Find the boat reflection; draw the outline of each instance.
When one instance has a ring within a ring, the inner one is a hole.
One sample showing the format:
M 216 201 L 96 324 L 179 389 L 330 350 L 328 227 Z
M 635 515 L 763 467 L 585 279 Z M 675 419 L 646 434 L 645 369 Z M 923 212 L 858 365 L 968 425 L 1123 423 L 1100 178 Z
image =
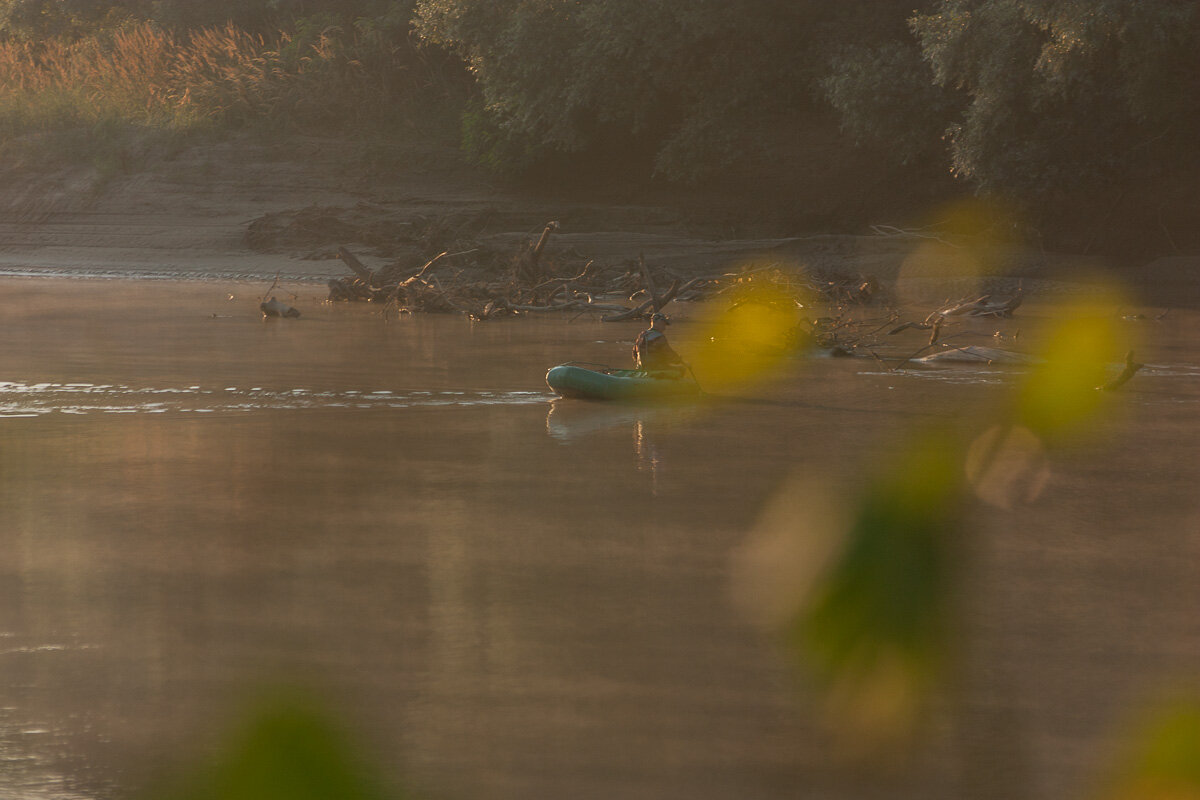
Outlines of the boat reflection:
M 657 494 L 657 480 L 665 463 L 663 443 L 666 431 L 671 425 L 691 419 L 699 410 L 695 404 L 658 403 L 630 404 L 601 403 L 560 398 L 551 402 L 547 415 L 546 426 L 548 435 L 562 444 L 571 445 L 592 437 L 628 432 L 632 443 L 636 469 L 650 474 L 652 493 Z
M 556 399 L 550 403 L 546 422 L 547 432 L 551 437 L 564 444 L 571 443 L 595 433 L 620 427 L 640 426 L 671 409 L 656 405 L 602 403 L 574 400 Z
M 645 423 L 639 419 L 634 424 L 634 447 L 638 472 L 649 472 L 651 480 L 651 495 L 658 496 L 658 479 L 661 463 L 660 452 Z

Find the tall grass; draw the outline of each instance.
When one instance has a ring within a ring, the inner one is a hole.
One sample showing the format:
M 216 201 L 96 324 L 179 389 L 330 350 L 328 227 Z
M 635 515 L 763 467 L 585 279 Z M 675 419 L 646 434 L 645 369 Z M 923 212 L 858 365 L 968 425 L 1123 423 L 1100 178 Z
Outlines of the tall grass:
M 174 33 L 147 23 L 95 35 L 78 41 L 0 42 L 0 148 L 23 143 L 88 142 L 74 157 L 91 157 L 88 151 L 126 145 L 132 139 L 261 125 L 312 132 L 356 131 L 389 126 L 413 110 L 417 99 L 429 100 L 429 89 L 438 83 L 439 65 L 427 63 L 424 54 L 401 34 L 364 25 L 344 27 L 309 22 L 269 40 L 231 25 Z

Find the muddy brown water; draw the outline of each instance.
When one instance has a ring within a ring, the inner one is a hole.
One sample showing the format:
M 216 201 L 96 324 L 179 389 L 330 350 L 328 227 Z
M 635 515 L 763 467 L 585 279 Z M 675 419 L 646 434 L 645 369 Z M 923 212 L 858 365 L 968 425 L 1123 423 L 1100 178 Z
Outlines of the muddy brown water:
M 638 326 L 559 317 L 476 324 L 457 316 L 394 317 L 368 305 L 323 305 L 321 287 L 293 287 L 300 320 L 261 320 L 255 310 L 262 285 L 9 279 L 3 281 L 0 393 L 0 797 L 60 799 L 129 797 L 166 764 L 187 763 L 214 748 L 258 686 L 297 681 L 322 695 L 386 776 L 432 798 L 1083 797 L 1103 776 L 1123 738 L 1123 721 L 1162 686 L 1200 674 L 1200 431 L 1200 319 L 1192 312 L 1139 321 L 1147 367 L 1122 391 L 1088 438 L 1049 454 L 1041 495 L 1007 510 L 980 504 L 972 516 L 973 555 L 959 636 L 964 654 L 952 711 L 937 714 L 903 766 L 847 768 L 835 757 L 804 683 L 730 597 L 731 556 L 747 541 L 765 505 L 790 476 L 816 480 L 849 498 L 910 431 L 930 425 L 979 436 L 1023 373 L 984 364 L 894 375 L 869 359 L 797 359 L 774 380 L 678 407 L 631 407 L 553 400 L 542 379 L 547 366 L 569 360 L 622 363 Z M 684 352 L 703 346 L 688 308 L 677 310 L 672 340 Z

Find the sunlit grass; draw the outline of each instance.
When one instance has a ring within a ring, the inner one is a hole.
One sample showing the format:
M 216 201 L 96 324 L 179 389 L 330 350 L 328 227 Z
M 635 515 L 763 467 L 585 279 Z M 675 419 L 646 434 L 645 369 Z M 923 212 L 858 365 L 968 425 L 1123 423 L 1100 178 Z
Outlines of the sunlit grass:
M 428 88 L 433 70 L 425 68 L 415 46 L 401 46 L 378 30 L 331 27 L 282 33 L 272 41 L 230 25 L 175 34 L 148 23 L 73 41 L 0 42 L 0 147 L 28 149 L 70 160 L 90 160 L 98 153 L 119 148 L 132 138 L 165 139 L 197 133 L 256 125 L 312 131 L 350 131 L 392 125 L 413 111 L 410 101 Z M 78 130 L 91 140 L 82 151 L 62 146 Z

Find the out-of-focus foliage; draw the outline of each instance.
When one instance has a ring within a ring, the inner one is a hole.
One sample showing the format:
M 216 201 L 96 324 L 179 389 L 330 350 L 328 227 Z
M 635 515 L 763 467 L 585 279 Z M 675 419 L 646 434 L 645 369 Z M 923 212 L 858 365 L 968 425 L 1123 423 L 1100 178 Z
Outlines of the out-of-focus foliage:
M 1046 448 L 1042 440 L 1027 428 L 1017 425 L 995 425 L 974 440 L 968 449 L 965 466 L 966 477 L 977 498 L 995 507 L 1007 509 L 1033 502 L 1041 495 L 1050 477 Z
M 1037 351 L 1038 362 L 1015 392 L 1009 412 L 999 412 L 968 447 L 950 434 L 918 437 L 864 489 L 839 505 L 828 486 L 817 493 L 803 484 L 787 483 L 768 507 L 735 565 L 735 593 L 766 628 L 781 638 L 805 674 L 814 677 L 834 728 L 862 749 L 907 740 L 929 704 L 950 679 L 959 581 L 969 568 L 973 532 L 967 505 L 972 496 L 1001 509 L 1033 502 L 1043 495 L 1051 474 L 1050 456 L 1070 437 L 1092 428 L 1112 394 L 1101 390 L 1134 343 L 1118 323 L 1124 298 L 1118 287 L 1097 283 L 1087 295 L 1066 305 L 1037 337 L 1046 343 Z M 947 215 L 955 232 L 986 243 L 979 226 L 999 210 L 974 202 Z M 1153 751 L 1168 762 L 1173 751 L 1166 745 Z
M 985 293 L 982 283 L 984 275 L 1000 273 L 1005 267 L 1006 250 L 1014 233 L 1020 230 L 1021 222 L 1008 203 L 999 202 L 996 198 L 971 197 L 942 206 L 933 213 L 936 223 L 930 229 L 930 237 L 919 243 L 906 254 L 900 268 L 897 292 L 902 298 L 915 302 L 922 302 L 920 284 L 936 280 L 952 281 L 956 291 L 977 296 Z
M 946 679 L 951 650 L 953 600 L 962 522 L 961 448 L 940 435 L 916 440 L 842 509 L 827 488 L 818 491 L 797 482 L 788 483 L 756 527 L 754 538 L 740 554 L 735 571 L 735 591 L 749 612 L 778 636 L 804 675 L 811 676 L 820 690 L 827 722 L 847 746 L 861 754 L 875 754 L 910 740 L 941 680 Z
M 789 639 L 802 661 L 812 666 L 821 682 L 829 688 L 835 717 L 859 734 L 889 739 L 899 734 L 909 735 L 932 686 L 943 677 L 948 655 L 954 570 L 953 553 L 957 545 L 961 487 L 960 450 L 938 436 L 916 444 L 901 460 L 872 484 L 860 500 L 845 536 L 842 552 L 816 582 L 808 602 L 798 610 L 790 626 Z
M 1016 422 L 1026 427 L 1039 438 L 1048 439 L 1071 435 L 1087 429 L 1108 398 L 1099 388 L 1118 370 L 1121 360 L 1133 345 L 1118 327 L 1120 299 L 1116 294 L 1075 302 L 1059 312 L 1061 317 L 1048 333 L 1046 346 L 1040 352 L 1042 361 L 1032 369 L 1017 398 Z
M 676 179 L 693 180 L 729 166 L 753 149 L 761 131 L 776 115 L 812 111 L 812 90 L 821 53 L 838 34 L 865 33 L 895 21 L 898 3 L 831 3 L 787 0 L 739 0 L 681 3 L 648 0 L 418 0 L 416 29 L 429 41 L 452 48 L 467 61 L 481 88 L 482 102 L 469 122 L 478 156 L 496 166 L 517 169 L 544 153 L 615 149 L 632 159 L 635 149 L 651 155 L 656 171 Z
M 699 344 L 689 356 L 708 391 L 719 391 L 738 387 L 750 382 L 768 380 L 794 353 L 793 343 L 800 318 L 795 297 L 781 287 L 749 276 L 729 294 L 731 306 L 705 320 Z
M 359 753 L 346 733 L 308 697 L 296 696 L 279 698 L 263 702 L 252 710 L 246 723 L 230 737 L 212 761 L 190 775 L 184 776 L 181 785 L 161 787 L 155 795 L 173 800 L 368 800 L 401 800 L 403 793 L 385 791 L 384 784 L 372 761 Z
M 1200 704 L 1193 698 L 1175 698 L 1153 708 L 1146 721 L 1132 732 L 1134 738 L 1114 780 L 1100 795 L 1107 800 L 1197 800 L 1200 796 Z

